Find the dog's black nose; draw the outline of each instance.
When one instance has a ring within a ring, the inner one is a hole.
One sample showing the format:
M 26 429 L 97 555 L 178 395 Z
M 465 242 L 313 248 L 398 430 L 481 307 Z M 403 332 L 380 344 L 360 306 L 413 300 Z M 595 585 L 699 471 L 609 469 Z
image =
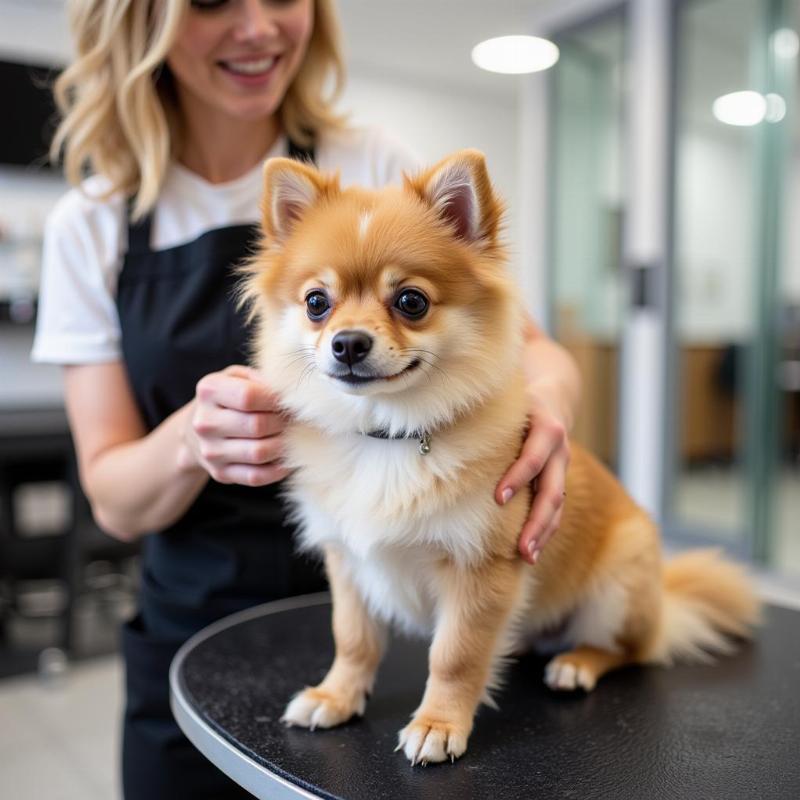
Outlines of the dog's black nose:
M 338 333 L 333 337 L 331 346 L 334 357 L 339 361 L 350 366 L 364 360 L 372 347 L 373 341 L 369 335 L 361 331 L 345 330 Z

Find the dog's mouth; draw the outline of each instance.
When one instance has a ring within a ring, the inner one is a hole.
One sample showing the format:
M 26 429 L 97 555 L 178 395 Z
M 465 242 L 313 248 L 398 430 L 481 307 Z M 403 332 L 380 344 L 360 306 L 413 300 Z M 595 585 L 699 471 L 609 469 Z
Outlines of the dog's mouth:
M 329 377 L 333 378 L 349 385 L 363 385 L 379 381 L 393 381 L 407 374 L 420 366 L 422 360 L 416 359 L 399 372 L 390 375 L 370 374 L 363 375 L 352 371 L 352 367 L 348 373 L 328 373 Z

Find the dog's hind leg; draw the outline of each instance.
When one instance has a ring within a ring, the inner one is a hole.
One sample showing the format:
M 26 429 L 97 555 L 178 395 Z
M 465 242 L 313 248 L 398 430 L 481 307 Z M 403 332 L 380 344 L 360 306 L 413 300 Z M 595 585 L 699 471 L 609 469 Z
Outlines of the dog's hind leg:
M 625 651 L 614 652 L 590 646 L 581 646 L 554 657 L 547 665 L 545 671 L 545 683 L 553 690 L 569 691 L 579 689 L 590 691 L 595 687 L 596 683 L 605 673 L 633 662 L 630 653 Z
M 572 648 L 555 656 L 545 668 L 545 683 L 552 689 L 566 691 L 580 689 L 591 691 L 602 676 L 608 672 L 626 665 L 643 663 L 647 645 L 656 632 L 661 596 L 657 555 L 644 546 L 639 557 L 618 562 L 616 572 L 606 573 L 603 579 L 597 579 L 593 587 L 576 610 L 565 633 L 565 640 Z
M 370 616 L 359 593 L 349 577 L 338 552 L 332 548 L 326 548 L 325 561 L 333 601 L 333 628 L 335 643 L 335 659 L 322 683 L 299 692 L 290 702 L 282 718 L 287 724 L 312 728 L 327 728 L 344 723 L 354 715 L 363 715 L 369 693 L 385 647 L 385 627 Z

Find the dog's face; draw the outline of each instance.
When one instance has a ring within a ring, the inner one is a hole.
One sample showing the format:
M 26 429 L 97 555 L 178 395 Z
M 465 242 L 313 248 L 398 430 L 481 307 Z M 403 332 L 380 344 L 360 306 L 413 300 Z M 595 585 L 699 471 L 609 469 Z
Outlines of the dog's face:
M 381 403 L 418 405 L 425 397 L 442 407 L 449 391 L 462 399 L 499 368 L 498 353 L 513 345 L 508 333 L 509 316 L 516 318 L 498 237 L 501 209 L 489 183 L 482 155 L 464 150 L 414 178 L 407 178 L 403 187 L 376 192 L 339 188 L 338 178 L 325 177 L 311 167 L 286 159 L 272 159 L 265 167 L 264 223 L 265 241 L 261 254 L 252 262 L 247 290 L 262 324 L 259 346 L 262 364 L 287 405 L 306 407 L 325 397 L 344 396 Z

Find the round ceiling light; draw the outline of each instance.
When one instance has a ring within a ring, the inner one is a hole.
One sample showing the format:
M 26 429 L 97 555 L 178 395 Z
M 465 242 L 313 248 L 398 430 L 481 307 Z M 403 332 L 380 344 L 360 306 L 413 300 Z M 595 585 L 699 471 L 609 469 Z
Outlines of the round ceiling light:
M 471 54 L 472 62 L 484 70 L 507 74 L 519 74 L 536 72 L 548 69 L 558 61 L 559 49 L 554 43 L 546 39 L 524 35 L 513 35 L 493 38 L 481 42 L 474 47 Z
M 738 126 L 753 126 L 762 122 L 765 118 L 767 111 L 767 101 L 763 95 L 754 91 L 740 91 L 718 97 L 713 103 L 712 112 L 719 121 L 729 125 Z
M 771 37 L 771 42 L 773 51 L 778 58 L 791 59 L 796 58 L 800 52 L 800 38 L 795 30 L 787 28 L 782 28 L 775 31 Z

